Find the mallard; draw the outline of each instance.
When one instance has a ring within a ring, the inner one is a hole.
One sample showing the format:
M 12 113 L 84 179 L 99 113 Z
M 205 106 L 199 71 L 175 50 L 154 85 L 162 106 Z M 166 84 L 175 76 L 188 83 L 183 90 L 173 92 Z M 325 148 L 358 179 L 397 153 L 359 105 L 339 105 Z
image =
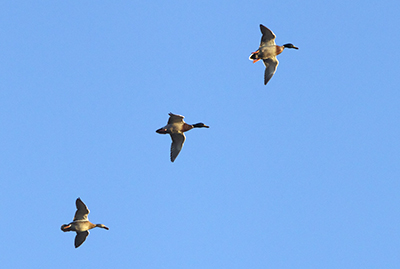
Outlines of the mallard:
M 286 48 L 299 49 L 290 43 L 279 46 L 275 44 L 275 40 L 276 36 L 271 30 L 264 26 L 265 25 L 260 24 L 260 29 L 262 33 L 261 43 L 258 50 L 252 53 L 249 58 L 254 63 L 262 59 L 265 65 L 264 84 L 265 86 L 274 74 L 279 63 L 276 57 L 278 55 Z
M 110 229 L 103 224 L 95 224 L 91 223 L 88 219 L 88 215 L 90 212 L 86 205 L 82 201 L 79 197 L 76 201 L 76 206 L 77 210 L 74 217 L 73 222 L 61 226 L 61 230 L 65 232 L 71 231 L 75 231 L 77 233 L 75 239 L 75 248 L 78 248 L 86 239 L 89 234 L 89 230 L 96 227 L 103 228 L 107 230 Z
M 191 125 L 184 122 L 184 116 L 178 115 L 169 112 L 169 119 L 167 125 L 155 131 L 160 134 L 170 134 L 172 141 L 170 155 L 171 162 L 175 162 L 174 161 L 180 152 L 182 148 L 186 138 L 185 137 L 184 132 L 191 130 L 193 128 L 210 128 L 203 123 L 199 123 Z

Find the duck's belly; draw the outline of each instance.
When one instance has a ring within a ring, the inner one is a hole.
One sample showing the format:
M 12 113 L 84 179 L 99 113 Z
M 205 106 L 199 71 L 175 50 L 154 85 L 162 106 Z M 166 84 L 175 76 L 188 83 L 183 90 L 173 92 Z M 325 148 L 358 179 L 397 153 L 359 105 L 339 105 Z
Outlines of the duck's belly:
M 174 126 L 171 126 L 169 131 L 170 131 L 171 134 L 176 133 L 181 133 L 181 130 L 182 126 L 178 126 L 172 125 Z
M 279 54 L 283 51 L 280 46 L 274 45 L 272 46 L 266 46 L 261 48 L 260 51 L 260 55 L 262 59 L 270 58 L 275 56 Z
M 82 222 L 76 221 L 74 224 L 76 231 L 80 232 L 87 231 L 89 228 L 89 223 L 87 222 Z

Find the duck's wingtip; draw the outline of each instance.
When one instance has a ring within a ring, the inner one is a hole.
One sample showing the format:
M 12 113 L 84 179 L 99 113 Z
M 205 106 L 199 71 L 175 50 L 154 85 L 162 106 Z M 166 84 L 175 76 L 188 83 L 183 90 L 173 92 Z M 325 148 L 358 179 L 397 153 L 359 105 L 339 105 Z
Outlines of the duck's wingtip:
M 171 112 L 169 114 L 170 117 L 179 117 L 184 118 L 184 116 L 183 115 L 175 114 Z

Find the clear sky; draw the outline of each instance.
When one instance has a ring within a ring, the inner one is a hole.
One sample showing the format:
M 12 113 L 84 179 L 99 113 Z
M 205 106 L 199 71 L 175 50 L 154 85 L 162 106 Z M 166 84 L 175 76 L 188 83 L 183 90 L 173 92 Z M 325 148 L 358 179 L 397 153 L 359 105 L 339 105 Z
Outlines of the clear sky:
M 1 210 L 0 267 L 5 268 L 274 268 L 398 268 L 400 261 L 400 197 L 399 162 L 400 148 L 399 1 L 391 1 L 173 1 L 3 1 L 0 6 L 0 204 Z M 248 61 L 249 54 L 258 48 L 261 36 L 260 22 L 277 34 L 276 44 L 294 43 L 300 50 L 285 50 L 278 58 L 280 62 L 276 73 L 267 86 L 263 85 L 264 65 Z M 182 151 L 174 163 L 169 160 L 170 138 L 154 131 L 166 124 L 169 112 L 184 115 L 187 123 L 205 122 L 211 128 L 190 130 Z M 73 220 L 76 197 L 81 197 L 91 211 L 89 220 L 107 225 L 111 230 L 94 229 L 80 248 L 74 249 L 74 233 L 62 233 L 60 226 Z

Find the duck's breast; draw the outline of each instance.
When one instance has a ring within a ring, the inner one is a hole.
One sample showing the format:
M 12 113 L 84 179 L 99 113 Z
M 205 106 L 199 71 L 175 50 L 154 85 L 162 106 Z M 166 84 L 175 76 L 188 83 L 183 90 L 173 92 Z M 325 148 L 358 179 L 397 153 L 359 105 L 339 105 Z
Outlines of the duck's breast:
M 275 56 L 278 55 L 283 52 L 284 48 L 285 47 L 281 46 L 276 45 L 275 52 L 276 53 Z
M 184 123 L 184 125 L 182 127 L 182 132 L 185 132 L 190 130 L 194 127 L 193 126 L 186 123 Z

